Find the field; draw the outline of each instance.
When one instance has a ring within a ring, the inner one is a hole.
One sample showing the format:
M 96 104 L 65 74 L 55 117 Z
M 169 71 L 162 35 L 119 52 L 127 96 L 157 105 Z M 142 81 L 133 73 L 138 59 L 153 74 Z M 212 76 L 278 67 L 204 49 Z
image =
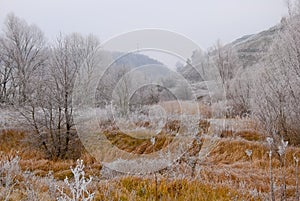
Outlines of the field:
M 105 167 L 81 146 L 77 148 L 82 151 L 80 159 L 85 166 L 84 170 L 86 178 L 93 178 L 87 187 L 88 192 L 94 192 L 94 200 L 270 200 L 270 160 L 269 155 L 270 149 L 265 136 L 259 132 L 254 121 L 250 119 L 228 119 L 223 131 L 218 126 L 225 119 L 208 119 L 199 123 L 200 130 L 207 130 L 207 134 L 202 136 L 200 144 L 193 142 L 185 154 L 171 165 L 159 171 L 146 174 L 130 174 L 118 172 Z M 33 134 L 27 130 L 17 129 L 4 129 L 0 135 L 0 162 L 0 200 L 54 200 L 62 195 L 62 189 L 68 195 L 72 195 L 63 179 L 67 178 L 71 181 L 75 180 L 70 167 L 75 167 L 77 163 L 75 159 L 58 160 L 50 160 L 45 154 L 42 147 L 35 145 Z M 285 194 L 287 200 L 295 200 L 297 177 L 299 177 L 295 167 L 295 157 L 300 157 L 300 147 L 288 146 L 285 153 L 285 157 L 279 156 L 277 147 L 273 147 L 272 164 L 272 172 L 275 195 L 277 199 L 281 198 L 283 190 L 282 185 L 283 179 L 287 180 Z M 106 137 L 111 141 L 113 145 L 132 153 L 147 154 L 166 147 L 173 138 L 169 137 L 168 132 L 172 132 L 176 127 L 176 122 L 169 122 L 169 128 L 156 137 L 156 143 L 152 144 L 150 140 L 138 139 L 125 135 L 111 127 L 105 129 Z M 205 142 L 210 142 L 208 151 L 201 152 L 207 148 Z M 144 122 L 139 123 L 147 127 Z

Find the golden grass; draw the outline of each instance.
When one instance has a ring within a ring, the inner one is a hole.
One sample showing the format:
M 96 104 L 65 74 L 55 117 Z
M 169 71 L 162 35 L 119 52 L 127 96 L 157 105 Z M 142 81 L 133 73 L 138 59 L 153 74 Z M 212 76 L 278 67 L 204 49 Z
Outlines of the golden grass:
M 131 152 L 129 153 L 143 154 L 147 154 L 160 150 L 166 146 L 167 144 L 171 142 L 173 137 L 162 133 L 156 136 L 155 139 L 155 143 L 153 146 L 150 140 L 151 139 L 144 139 L 134 138 L 120 131 L 117 130 L 112 132 L 105 131 L 104 133 L 108 140 L 115 146 L 124 151 Z
M 25 132 L 24 131 L 6 130 L 2 130 L 4 131 L 0 132 L 0 151 L 4 152 L 5 153 L 9 153 L 14 147 L 14 151 L 20 151 L 22 148 L 21 144 L 22 145 L 21 141 L 24 140 L 25 134 Z
M 159 200 L 255 200 L 249 193 L 249 190 L 258 189 L 262 200 L 268 199 L 269 187 L 269 160 L 268 153 L 269 149 L 260 133 L 251 131 L 239 131 L 235 133 L 229 133 L 218 141 L 218 145 L 209 153 L 208 157 L 203 159 L 198 166 L 195 179 L 190 177 L 190 167 L 186 164 L 180 164 L 179 172 L 186 174 L 184 179 L 177 179 L 166 176 L 158 175 L 159 179 L 157 186 L 153 175 L 148 175 L 144 177 L 140 177 L 128 176 L 107 181 L 94 181 L 90 190 L 96 193 L 96 200 L 155 200 L 156 195 Z M 0 151 L 2 154 L 0 160 L 3 160 L 7 156 L 19 155 L 21 159 L 20 164 L 22 170 L 29 170 L 39 177 L 43 177 L 47 175 L 49 171 L 53 171 L 54 178 L 61 181 L 66 177 L 73 178 L 69 166 L 75 166 L 75 160 L 58 160 L 54 161 L 46 159 L 42 151 L 37 147 L 33 147 L 27 140 L 28 135 L 23 131 L 18 131 L 8 130 L 0 134 Z M 157 136 L 155 145 L 153 146 L 149 139 L 132 139 L 127 135 L 122 136 L 122 133 L 107 133 L 107 137 L 118 146 L 127 151 L 138 153 L 150 153 L 154 150 L 158 150 L 166 146 L 169 142 L 170 138 L 163 134 Z M 286 156 L 286 169 L 287 195 L 290 200 L 295 196 L 295 175 L 293 154 L 300 158 L 300 147 L 289 147 Z M 96 177 L 100 176 L 101 164 L 95 160 L 92 156 L 84 151 L 81 157 L 84 161 L 86 165 L 85 169 L 87 177 L 91 176 Z M 280 185 L 281 177 L 281 160 L 275 149 L 272 162 L 274 174 L 274 179 L 277 186 Z M 34 182 L 43 200 L 52 200 L 47 194 L 48 187 L 43 183 Z M 18 186 L 11 196 L 11 200 L 20 200 L 27 196 L 23 186 Z M 252 150 L 252 156 L 249 158 L 244 151 Z M 280 197 L 280 190 L 276 190 L 276 196 Z M 256 200 L 261 200 L 258 196 Z M 238 135 L 241 139 L 236 138 Z M 235 134 L 235 138 L 231 137 Z
M 191 114 L 189 115 L 201 114 L 203 118 L 211 118 L 212 116 L 212 108 L 209 106 L 202 103 L 191 101 L 166 101 L 164 102 L 160 102 L 159 105 L 165 110 L 167 114 Z
M 240 184 L 244 182 L 247 186 L 246 189 L 253 189 L 255 188 L 263 193 L 268 194 L 270 190 L 269 183 L 270 182 L 269 175 L 269 149 L 266 143 L 258 142 L 253 142 L 230 139 L 221 139 L 218 145 L 211 153 L 207 161 L 211 164 L 208 166 L 203 166 L 200 175 L 201 179 L 214 184 L 217 183 L 227 183 L 227 185 L 240 190 Z M 300 156 L 300 147 L 288 147 L 286 155 L 286 174 L 287 192 L 287 196 L 292 199 L 295 195 L 295 185 L 296 183 L 294 162 L 293 155 Z M 274 180 L 277 185 L 280 185 L 282 176 L 281 172 L 282 164 L 279 156 L 274 149 L 273 152 L 273 158 L 272 163 Z M 245 152 L 247 150 L 252 150 L 252 155 L 249 159 Z M 280 188 L 275 192 L 278 198 L 280 195 Z
M 96 195 L 96 200 L 138 200 L 142 201 L 151 200 L 161 200 L 170 201 L 174 200 L 183 201 L 189 200 L 191 201 L 195 200 L 202 201 L 213 200 L 211 201 L 224 200 L 229 201 L 234 199 L 239 200 L 253 200 L 249 194 L 242 195 L 236 190 L 223 185 L 214 185 L 203 183 L 200 181 L 195 181 L 197 180 L 190 181 L 186 179 L 170 180 L 162 179 L 156 182 L 153 175 L 153 178 L 143 179 L 135 177 L 125 177 L 115 181 L 110 181 L 109 186 L 104 184 L 98 188 Z M 112 191 L 109 195 L 105 194 L 109 188 L 119 190 Z

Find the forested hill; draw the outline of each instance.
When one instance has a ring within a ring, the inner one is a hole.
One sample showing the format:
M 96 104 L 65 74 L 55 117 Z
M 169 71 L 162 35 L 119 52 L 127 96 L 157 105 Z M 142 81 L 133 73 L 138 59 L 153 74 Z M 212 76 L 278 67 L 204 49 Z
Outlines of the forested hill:
M 237 39 L 230 43 L 224 45 L 219 41 L 206 51 L 199 50 L 195 50 L 193 54 L 184 67 L 179 69 L 179 72 L 187 79 L 194 83 L 200 82 L 209 78 L 205 77 L 213 72 L 207 72 L 210 71 L 215 67 L 220 70 L 221 66 L 217 66 L 221 64 L 232 66 L 228 70 L 234 74 L 233 70 L 234 72 L 241 67 L 248 68 L 257 64 L 267 55 L 272 44 L 282 28 L 282 23 L 274 26 L 267 30 L 254 34 L 242 36 L 241 38 Z
M 280 24 L 275 26 L 274 26 L 267 30 L 260 32 L 256 34 L 248 35 L 242 37 L 224 46 L 226 47 L 230 47 L 234 49 L 237 53 L 238 56 L 244 67 L 252 66 L 253 65 L 259 61 L 268 51 L 273 41 L 276 37 L 280 30 L 281 30 L 282 26 Z
M 161 65 L 162 63 L 145 55 L 136 53 L 133 53 L 125 54 L 121 52 L 114 52 L 112 53 L 114 60 L 115 58 L 115 64 L 121 66 L 126 66 L 135 67 L 152 64 L 156 64 Z

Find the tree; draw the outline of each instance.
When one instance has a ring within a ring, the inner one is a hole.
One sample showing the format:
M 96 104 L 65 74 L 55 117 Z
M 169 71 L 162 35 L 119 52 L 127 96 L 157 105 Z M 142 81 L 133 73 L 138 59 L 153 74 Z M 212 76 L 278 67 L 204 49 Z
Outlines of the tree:
M 213 53 L 214 51 L 215 55 L 213 59 L 213 64 L 216 68 L 218 76 L 223 87 L 226 95 L 227 96 L 228 94 L 230 82 L 235 76 L 235 74 L 239 67 L 239 62 L 237 55 L 233 49 L 234 48 L 223 46 L 220 41 L 217 41 L 217 42 L 214 48 L 213 49 Z
M 96 66 L 95 51 L 99 43 L 98 39 L 92 35 L 85 37 L 78 34 L 71 34 L 65 36 L 61 35 L 57 38 L 56 42 L 52 47 L 47 49 L 48 60 L 44 64 L 43 69 L 36 72 L 29 85 L 26 95 L 27 100 L 19 110 L 22 115 L 27 121 L 38 137 L 38 144 L 44 148 L 49 157 L 54 159 L 61 158 L 77 158 L 80 153 L 80 146 L 77 134 L 74 128 L 72 100 L 72 96 L 75 79 L 80 73 L 79 69 L 84 65 L 87 72 L 87 80 L 91 76 Z M 88 82 L 82 84 L 89 84 Z
M 186 82 L 182 81 L 178 83 L 177 86 L 174 91 L 175 91 L 174 93 L 176 97 L 177 98 L 181 100 L 191 100 L 193 97 L 192 90 L 190 86 Z
M 118 77 L 116 85 L 110 90 L 113 90 L 112 97 L 113 104 L 117 107 L 116 108 L 120 114 L 122 116 L 127 115 L 127 114 L 129 110 L 130 93 L 130 89 L 132 86 L 132 75 L 127 73 L 130 71 L 130 68 L 125 66 L 121 67 L 123 68 L 119 68 L 117 76 Z
M 251 104 L 252 96 L 254 88 L 253 79 L 254 79 L 252 75 L 255 75 L 255 69 L 252 68 L 248 69 L 244 69 L 236 73 L 236 74 L 234 78 L 231 82 L 229 86 L 228 95 L 233 111 L 232 115 L 236 115 L 241 116 L 249 115 L 251 112 Z
M 26 102 L 31 89 L 29 86 L 37 72 L 42 68 L 47 58 L 45 54 L 45 41 L 44 36 L 41 30 L 37 27 L 33 25 L 29 25 L 24 21 L 18 18 L 13 14 L 9 14 L 6 19 L 5 23 L 4 34 L 3 38 L 0 40 L 1 48 L 1 52 L 2 68 L 1 72 L 2 76 L 2 99 L 8 99 L 8 94 L 7 87 L 14 88 L 13 94 L 13 98 L 16 99 L 18 104 L 22 104 Z
M 51 146 L 54 146 L 55 154 L 56 157 L 65 158 L 68 152 L 70 144 L 70 140 L 77 137 L 74 128 L 74 123 L 72 115 L 73 114 L 72 99 L 72 94 L 76 76 L 79 76 L 79 68 L 85 63 L 88 70 L 88 76 L 93 73 L 95 66 L 93 54 L 99 43 L 96 37 L 92 36 L 84 37 L 78 34 L 72 34 L 66 36 L 60 35 L 57 39 L 56 44 L 52 47 L 50 60 L 48 69 L 50 73 L 46 80 L 47 80 L 47 88 L 44 95 L 45 99 L 42 106 L 43 113 L 47 120 L 46 124 L 51 136 Z
M 11 60 L 3 48 L 3 40 L 4 39 L 0 38 L 0 82 L 0 103 L 8 103 L 13 90 L 14 85 L 13 84 L 13 71 L 12 62 Z
M 291 6 L 297 4 L 289 4 L 289 16 L 282 21 L 281 25 L 281 30 L 274 42 L 268 54 L 261 65 L 261 74 L 255 82 L 257 84 L 255 94 L 253 95 L 254 103 L 254 108 L 256 116 L 267 131 L 269 133 L 275 134 L 274 138 L 281 140 L 283 138 L 293 144 L 300 144 L 300 139 L 298 133 L 300 132 L 300 128 L 297 123 L 300 119 L 300 108 L 299 106 L 300 94 L 300 24 L 299 17 L 300 11 L 297 6 Z

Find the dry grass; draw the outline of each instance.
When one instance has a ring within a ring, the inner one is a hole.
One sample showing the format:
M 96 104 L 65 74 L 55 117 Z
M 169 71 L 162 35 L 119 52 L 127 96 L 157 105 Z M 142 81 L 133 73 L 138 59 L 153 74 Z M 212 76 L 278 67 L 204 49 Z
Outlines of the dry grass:
M 74 166 L 76 161 L 72 160 L 50 160 L 45 156 L 44 152 L 41 148 L 37 146 L 33 146 L 30 140 L 33 136 L 25 131 L 13 130 L 5 130 L 0 133 L 0 154 L 1 152 L 0 160 L 9 157 L 13 157 L 17 155 L 21 158 L 20 162 L 20 166 L 23 171 L 30 171 L 39 176 L 43 176 L 47 175 L 52 170 L 55 178 L 59 179 L 63 179 L 67 176 L 71 176 L 70 166 Z M 84 151 L 83 152 L 81 157 L 90 168 L 87 172 L 95 174 L 96 171 L 99 176 L 99 172 L 102 166 L 90 155 Z
M 210 200 L 214 201 L 221 200 L 254 200 L 248 195 L 241 195 L 235 190 L 222 185 L 214 185 L 208 184 L 198 181 L 190 181 L 186 179 L 171 180 L 161 179 L 156 182 L 153 175 L 153 178 L 143 179 L 135 177 L 125 177 L 114 181 L 110 181 L 109 185 L 104 183 L 98 189 L 96 196 L 96 200 L 139 200 L 143 201 L 150 200 L 162 200 L 169 201 L 176 200 L 180 201 L 193 200 L 205 201 Z M 119 189 L 111 191 L 108 189 Z
M 209 106 L 202 103 L 190 101 L 167 101 L 163 102 L 160 102 L 159 105 L 163 107 L 165 110 L 167 114 L 188 114 L 192 115 L 199 114 L 204 118 L 211 118 L 212 116 L 212 108 Z
M 209 153 L 208 157 L 200 161 L 197 167 L 195 177 L 191 177 L 191 167 L 186 163 L 178 164 L 170 169 L 162 175 L 158 175 L 158 182 L 156 182 L 153 175 L 149 175 L 141 177 L 128 176 L 117 178 L 110 180 L 99 180 L 96 178 L 101 178 L 100 171 L 102 166 L 94 158 L 84 151 L 81 157 L 84 161 L 86 165 L 86 175 L 95 177 L 90 190 L 96 193 L 95 200 L 155 200 L 157 196 L 157 200 L 254 200 L 255 196 L 249 192 L 256 190 L 256 200 L 267 200 L 269 193 L 269 167 L 268 148 L 261 133 L 245 130 L 241 130 L 236 132 L 227 131 L 223 131 L 222 138 L 218 139 L 218 145 Z M 66 177 L 73 178 L 69 167 L 75 165 L 75 160 L 58 160 L 54 161 L 46 159 L 42 150 L 28 142 L 31 136 L 24 131 L 4 130 L 0 135 L 0 150 L 1 154 L 0 161 L 4 159 L 4 156 L 12 156 L 17 154 L 21 157 L 20 164 L 22 171 L 28 170 L 33 173 L 40 180 L 47 175 L 49 171 L 53 171 L 54 178 L 58 180 L 62 180 Z M 153 146 L 149 139 L 139 139 L 133 138 L 118 131 L 114 130 L 113 132 L 108 132 L 106 137 L 118 147 L 129 152 L 138 153 L 150 153 L 166 146 L 173 139 L 165 133 L 162 133 L 156 137 L 156 142 Z M 293 155 L 300 157 L 300 147 L 288 147 L 286 158 L 287 164 L 287 195 L 289 200 L 293 200 L 295 193 L 295 176 Z M 274 180 L 277 187 L 281 184 L 281 161 L 279 155 L 275 154 L 272 161 L 274 174 Z M 53 200 L 48 194 L 48 187 L 45 182 L 37 182 L 39 180 L 32 182 L 43 200 Z M 20 200 L 27 196 L 23 186 L 16 186 L 16 189 L 11 196 L 11 200 Z M 209 124 L 203 120 L 198 126 L 206 128 Z M 250 158 L 245 153 L 246 150 L 252 150 L 252 154 Z M 176 121 L 169 125 L 171 131 L 171 127 L 176 129 Z M 276 191 L 276 196 L 280 197 L 280 190 L 278 187 Z M 182 175 L 185 177 L 175 177 L 169 176 L 173 174 Z
M 222 139 L 214 150 L 210 154 L 210 156 L 206 162 L 209 162 L 210 166 L 204 166 L 200 173 L 202 179 L 211 183 L 227 183 L 227 185 L 237 189 L 242 189 L 240 185 L 245 184 L 247 189 L 256 189 L 263 194 L 268 195 L 269 191 L 269 159 L 268 155 L 269 149 L 265 143 L 259 142 L 251 142 L 244 140 Z M 287 172 L 286 170 L 287 192 L 287 196 L 292 200 L 295 196 L 295 186 L 296 182 L 295 175 L 295 171 L 293 155 L 300 156 L 300 148 L 293 147 L 289 147 L 286 154 Z M 281 184 L 281 161 L 279 155 L 275 153 L 272 163 L 274 175 L 274 180 L 277 186 Z M 253 152 L 250 158 L 245 153 L 246 150 L 252 150 Z M 280 189 L 277 189 L 276 193 L 279 198 Z
M 156 143 L 153 146 L 150 140 L 151 139 L 144 139 L 134 138 L 118 130 L 116 130 L 112 132 L 107 132 L 107 131 L 104 133 L 108 140 L 115 146 L 124 151 L 132 153 L 141 154 L 147 154 L 160 150 L 165 147 L 170 143 L 172 142 L 172 136 L 167 135 L 163 133 L 156 135 L 155 140 Z
M 220 137 L 225 138 L 239 138 L 244 139 L 250 141 L 264 141 L 265 139 L 265 138 L 262 134 L 252 130 L 243 130 L 235 132 L 231 130 L 223 130 L 220 135 Z

